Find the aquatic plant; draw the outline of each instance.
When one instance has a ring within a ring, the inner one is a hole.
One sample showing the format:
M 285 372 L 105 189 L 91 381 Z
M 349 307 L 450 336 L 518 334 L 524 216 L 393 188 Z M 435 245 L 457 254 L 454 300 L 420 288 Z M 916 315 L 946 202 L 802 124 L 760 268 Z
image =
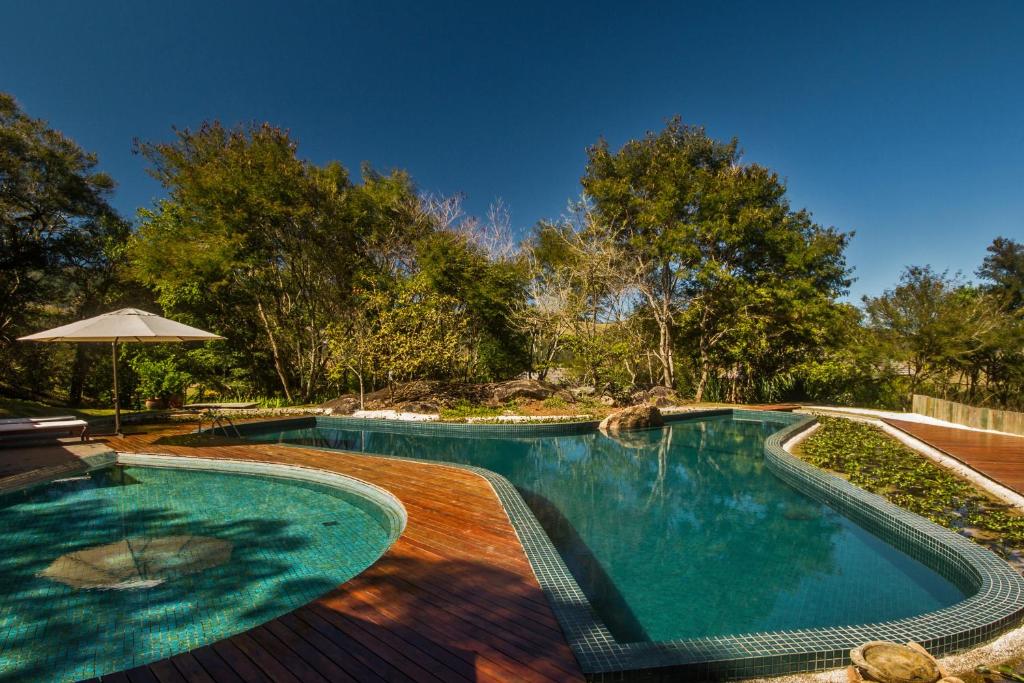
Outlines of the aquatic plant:
M 795 454 L 812 464 L 837 473 L 863 489 L 881 495 L 895 504 L 963 534 L 1005 556 L 1014 557 L 1024 549 L 1024 516 L 1008 505 L 991 497 L 984 491 L 909 448 L 873 425 L 842 418 L 821 416 L 819 429 L 798 446 Z

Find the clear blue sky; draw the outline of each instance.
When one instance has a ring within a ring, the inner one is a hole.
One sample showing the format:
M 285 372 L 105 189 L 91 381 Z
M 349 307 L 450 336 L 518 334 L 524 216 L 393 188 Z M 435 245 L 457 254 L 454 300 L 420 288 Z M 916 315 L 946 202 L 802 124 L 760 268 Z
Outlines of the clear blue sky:
M 891 286 L 903 265 L 924 264 L 972 273 L 994 236 L 1024 237 L 1024 2 L 672 2 L 338 3 L 286 2 L 58 2 L 9 0 L 0 5 L 0 89 L 12 93 L 30 114 L 46 120 L 100 156 L 101 164 L 120 183 L 114 202 L 128 216 L 160 194 L 130 149 L 132 139 L 167 140 L 171 126 L 195 126 L 205 119 L 270 121 L 292 130 L 303 156 L 318 162 L 337 159 L 354 171 L 364 159 L 381 169 L 406 167 L 423 190 L 466 193 L 470 210 L 481 215 L 496 196 L 510 204 L 516 228 L 526 229 L 540 218 L 558 216 L 578 191 L 587 146 L 603 135 L 614 145 L 658 127 L 675 112 L 719 137 L 739 136 L 747 160 L 767 164 L 788 179 L 792 204 L 810 209 L 820 222 L 858 231 L 848 256 L 856 269 L 855 297 Z

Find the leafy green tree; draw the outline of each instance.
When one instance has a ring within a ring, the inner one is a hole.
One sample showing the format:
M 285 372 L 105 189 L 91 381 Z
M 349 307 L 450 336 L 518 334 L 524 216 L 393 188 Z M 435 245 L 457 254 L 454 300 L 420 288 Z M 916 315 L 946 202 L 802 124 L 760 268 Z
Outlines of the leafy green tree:
M 329 345 L 336 378 L 345 369 L 354 371 L 362 386 L 364 373 L 368 370 L 389 387 L 398 382 L 416 379 L 447 379 L 459 373 L 466 359 L 465 341 L 468 325 L 465 307 L 458 299 L 439 293 L 423 275 L 409 277 L 396 286 L 385 290 L 372 290 L 361 293 L 361 318 L 352 322 L 360 326 L 338 324 L 329 329 Z
M 416 241 L 416 270 L 424 285 L 440 295 L 458 300 L 466 316 L 466 338 L 459 341 L 467 354 L 464 366 L 466 380 L 493 380 L 518 373 L 527 363 L 524 337 L 512 322 L 513 311 L 526 295 L 527 268 L 521 258 L 494 258 L 465 235 L 447 230 L 438 230 Z
M 987 248 L 988 253 L 977 273 L 978 277 L 987 282 L 989 289 L 1006 300 L 1006 304 L 1011 311 L 1018 311 L 1024 308 L 1024 244 L 998 236 Z
M 709 137 L 703 128 L 685 125 L 678 117 L 671 119 L 665 129 L 628 143 L 614 153 L 603 140 L 590 149 L 583 187 L 601 221 L 615 234 L 633 285 L 657 327 L 658 339 L 654 352 L 660 363 L 662 385 L 676 386 L 678 345 L 692 350 L 694 398 L 701 401 L 709 381 L 723 368 L 745 378 L 746 394 L 766 377 L 790 369 L 824 341 L 822 319 L 829 317 L 836 298 L 850 285 L 844 253 L 850 235 L 815 224 L 807 211 L 793 211 L 785 197 L 786 189 L 777 174 L 758 165 L 741 163 L 737 140 L 722 143 Z
M 965 363 L 971 355 L 980 351 L 999 320 L 998 310 L 993 307 L 991 300 L 965 285 L 960 278 L 937 272 L 926 266 L 907 268 L 901 276 L 898 286 L 878 297 L 864 297 L 868 326 L 877 336 L 879 357 L 895 364 L 908 379 L 907 404 L 926 382 L 934 382 L 943 390 L 947 384 L 949 370 Z
M 14 344 L 14 339 L 38 328 L 96 314 L 124 296 L 119 269 L 130 228 L 108 203 L 115 184 L 110 176 L 97 170 L 98 159 L 42 120 L 28 117 L 11 96 L 0 92 L 0 360 L 8 370 L 6 380 L 40 391 L 50 391 L 55 368 L 51 361 L 59 355 L 73 360 L 67 373 L 58 373 L 70 380 L 69 392 L 72 402 L 79 402 L 89 365 L 87 349 L 42 349 Z
M 676 116 L 661 133 L 648 133 L 643 139 L 630 141 L 617 152 L 612 152 L 604 139 L 588 150 L 588 163 L 581 182 L 588 198 L 592 199 L 599 217 L 617 236 L 627 254 L 627 264 L 635 275 L 635 284 L 656 322 L 659 335 L 656 353 L 662 367 L 662 383 L 669 388 L 675 385 L 674 335 L 676 316 L 684 302 L 683 283 L 696 256 L 693 235 L 709 207 L 703 201 L 704 189 L 738 160 L 738 142 L 721 143 L 707 136 L 703 128 L 686 125 Z
M 227 333 L 227 350 L 245 357 L 253 377 L 263 377 L 262 390 L 271 388 L 263 368 L 272 367 L 278 388 L 288 400 L 310 401 L 325 388 L 327 360 L 325 331 L 351 300 L 354 285 L 363 279 L 386 279 L 401 271 L 411 252 L 411 233 L 423 225 L 410 180 L 400 171 L 385 177 L 363 168 L 364 184 L 353 185 L 346 170 L 336 162 L 320 167 L 298 158 L 296 145 L 285 131 L 267 124 L 229 128 L 210 122 L 195 130 L 179 130 L 171 143 L 138 143 L 137 150 L 151 162 L 151 173 L 166 187 L 169 197 L 144 212 L 133 254 L 137 274 L 155 290 L 162 307 Z

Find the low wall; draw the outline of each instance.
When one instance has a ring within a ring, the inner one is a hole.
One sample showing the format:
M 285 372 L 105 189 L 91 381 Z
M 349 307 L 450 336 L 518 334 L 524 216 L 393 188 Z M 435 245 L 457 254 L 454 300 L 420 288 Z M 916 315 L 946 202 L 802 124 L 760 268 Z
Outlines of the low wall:
M 1003 432 L 1020 435 L 1024 435 L 1024 413 L 999 410 L 972 406 L 922 395 L 913 395 L 912 412 L 970 427 Z

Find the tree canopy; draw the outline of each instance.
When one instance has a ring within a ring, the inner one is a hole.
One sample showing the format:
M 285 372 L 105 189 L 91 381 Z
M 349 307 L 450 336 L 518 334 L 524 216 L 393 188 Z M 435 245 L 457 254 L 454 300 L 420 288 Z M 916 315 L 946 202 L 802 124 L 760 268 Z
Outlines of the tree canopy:
M 789 397 L 889 407 L 905 406 L 915 391 L 990 405 L 1019 407 L 1024 384 L 1024 245 L 1002 236 L 994 239 L 973 283 L 923 266 L 908 267 L 895 287 L 858 305 L 843 301 L 853 276 L 844 255 L 853 233 L 818 224 L 807 209 L 791 207 L 786 185 L 775 171 L 743 160 L 738 140 L 717 140 L 678 117 L 615 150 L 603 139 L 588 149 L 579 198 L 562 218 L 540 221 L 518 240 L 506 205 L 497 201 L 483 219 L 464 214 L 461 197 L 423 193 L 405 170 L 378 171 L 366 163 L 353 175 L 338 162 L 312 163 L 288 131 L 268 123 L 227 126 L 215 121 L 173 131 L 166 140 L 134 143 L 166 194 L 127 222 L 109 205 L 115 182 L 99 170 L 99 160 L 0 93 L 0 361 L 6 370 L 0 392 L 76 402 L 107 399 L 107 364 L 93 362 L 101 349 L 28 346 L 12 343 L 20 335 L 127 304 L 151 309 L 227 336 L 223 342 L 180 348 L 139 348 L 129 351 L 124 383 L 129 402 L 189 392 L 304 403 L 415 379 L 482 383 L 526 375 L 565 381 L 621 400 L 657 385 L 697 401 L 774 401 Z

